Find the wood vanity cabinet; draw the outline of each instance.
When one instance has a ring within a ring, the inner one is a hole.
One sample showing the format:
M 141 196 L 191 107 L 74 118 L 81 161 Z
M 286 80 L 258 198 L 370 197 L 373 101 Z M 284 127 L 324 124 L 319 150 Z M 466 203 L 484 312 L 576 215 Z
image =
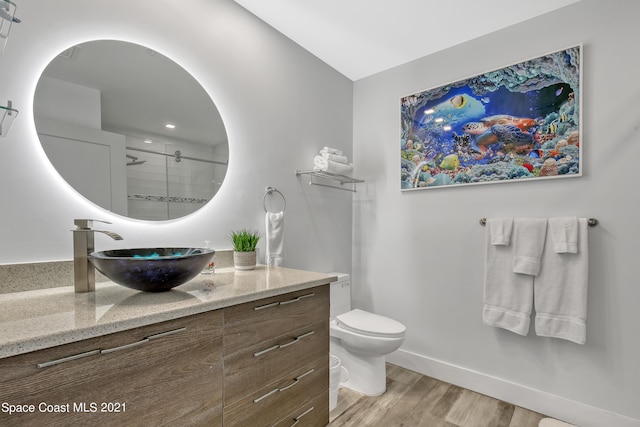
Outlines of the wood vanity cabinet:
M 0 360 L 0 426 L 67 426 L 71 425 L 146 426 L 178 425 L 199 426 L 323 426 L 328 424 L 329 286 L 325 285 L 256 301 L 11 357 Z M 33 412 L 8 414 L 6 405 L 20 405 L 23 412 L 33 407 Z
M 253 426 L 292 425 L 297 421 L 297 426 L 323 426 L 328 424 L 329 352 L 329 285 L 313 288 L 226 308 L 224 326 L 224 426 Z
M 222 342 L 223 312 L 219 310 L 142 327 L 8 358 L 0 359 L 0 404 L 5 405 L 0 412 L 0 426 L 48 426 L 91 425 L 126 426 L 197 425 L 222 426 Z M 8 414 L 8 405 L 21 405 L 23 410 L 34 412 Z

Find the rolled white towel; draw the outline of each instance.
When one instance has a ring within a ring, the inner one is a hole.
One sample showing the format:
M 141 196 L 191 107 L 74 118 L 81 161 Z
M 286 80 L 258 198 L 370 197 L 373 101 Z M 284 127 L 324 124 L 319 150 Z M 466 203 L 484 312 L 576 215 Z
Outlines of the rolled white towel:
M 321 150 L 320 155 L 323 157 L 329 160 L 331 160 L 340 163 L 345 163 L 343 164 L 349 163 L 347 158 L 346 156 L 334 154 L 322 151 Z
M 344 175 L 349 174 L 353 171 L 353 165 L 350 163 L 341 163 L 337 162 L 327 159 L 320 155 L 316 155 L 314 159 L 314 170 L 338 174 Z
M 321 153 L 324 152 L 332 154 L 341 155 L 343 155 L 343 153 L 341 150 L 333 148 L 326 146 L 324 146 L 321 151 Z

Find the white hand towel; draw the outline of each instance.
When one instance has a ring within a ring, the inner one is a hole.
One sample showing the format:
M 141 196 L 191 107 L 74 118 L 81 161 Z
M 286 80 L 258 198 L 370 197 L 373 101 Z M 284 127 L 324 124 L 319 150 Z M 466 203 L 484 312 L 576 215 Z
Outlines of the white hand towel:
M 533 302 L 533 276 L 514 273 L 512 268 L 513 256 L 513 247 L 492 244 L 491 226 L 485 230 L 485 265 L 484 290 L 483 323 L 490 326 L 499 327 L 523 335 L 527 335 L 530 325 Z
M 489 233 L 491 242 L 492 245 L 497 246 L 498 245 L 509 246 L 513 227 L 513 218 L 490 218 L 486 220 L 487 233 Z
M 540 261 L 544 247 L 547 228 L 547 218 L 516 218 L 514 221 L 514 244 L 513 271 L 516 273 L 537 276 L 540 270 Z
M 266 253 L 265 264 L 268 266 L 273 266 L 278 267 L 283 265 L 284 257 L 284 211 L 275 213 L 267 211 L 265 220 L 266 240 Z
M 321 151 L 322 152 L 324 152 L 339 155 L 343 155 L 343 153 L 341 150 L 333 148 L 326 146 L 324 146 Z
M 586 218 L 578 218 L 578 226 L 577 253 L 555 253 L 552 239 L 547 239 L 542 260 L 543 266 L 538 276 L 535 280 L 535 302 L 536 312 L 535 327 L 537 335 L 564 339 L 580 344 L 584 344 L 586 339 L 587 296 L 588 282 L 588 224 Z
M 549 231 L 553 242 L 553 246 L 555 253 L 578 253 L 578 219 L 575 217 L 558 217 L 558 218 L 549 218 Z
M 348 159 L 346 156 L 334 154 L 320 151 L 320 155 L 323 157 L 329 160 L 331 160 L 340 163 L 344 163 L 344 164 L 348 163 Z
M 332 161 L 321 156 L 322 155 L 317 155 L 314 159 L 314 169 L 320 171 L 332 173 L 345 175 L 351 173 L 353 170 L 353 165 L 350 163 L 345 164 Z

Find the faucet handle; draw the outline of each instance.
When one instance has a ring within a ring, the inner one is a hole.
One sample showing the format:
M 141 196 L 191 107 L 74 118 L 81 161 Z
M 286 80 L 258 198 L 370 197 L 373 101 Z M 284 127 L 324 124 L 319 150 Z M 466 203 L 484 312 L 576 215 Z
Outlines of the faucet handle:
M 101 220 L 85 219 L 75 219 L 74 221 L 74 225 L 76 225 L 78 230 L 79 229 L 85 229 L 83 230 L 91 229 L 94 221 L 103 223 L 107 224 L 111 224 L 111 222 Z

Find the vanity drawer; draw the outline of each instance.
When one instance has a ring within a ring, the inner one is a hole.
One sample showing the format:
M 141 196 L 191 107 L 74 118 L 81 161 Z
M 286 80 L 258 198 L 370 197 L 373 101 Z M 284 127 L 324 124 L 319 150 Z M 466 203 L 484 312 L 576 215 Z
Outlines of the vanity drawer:
M 329 284 L 317 287 L 251 302 L 224 309 L 224 347 L 225 355 L 233 353 L 258 343 L 269 340 L 288 333 L 293 329 L 323 321 L 329 321 Z
M 224 378 L 225 390 L 224 403 L 227 405 L 245 396 L 255 390 L 262 388 L 295 369 L 305 366 L 328 353 L 329 331 L 328 319 L 316 324 L 295 330 L 288 334 L 251 346 L 246 349 L 225 357 L 224 368 Z
M 328 391 L 325 392 L 317 397 L 310 402 L 295 410 L 275 425 L 274 427 L 291 427 L 295 425 L 297 427 L 311 427 L 326 426 L 329 422 L 329 400 Z
M 288 375 L 249 395 L 240 400 L 224 407 L 224 423 L 225 427 L 234 426 L 252 427 L 265 426 L 271 426 L 304 405 L 328 390 L 328 354 L 309 365 L 295 370 Z
M 0 425 L 111 425 L 165 425 L 187 419 L 194 425 L 221 425 L 222 411 L 222 311 L 214 311 L 116 333 L 8 358 L 0 360 L 0 402 L 36 406 L 33 413 L 14 414 L 0 413 Z

